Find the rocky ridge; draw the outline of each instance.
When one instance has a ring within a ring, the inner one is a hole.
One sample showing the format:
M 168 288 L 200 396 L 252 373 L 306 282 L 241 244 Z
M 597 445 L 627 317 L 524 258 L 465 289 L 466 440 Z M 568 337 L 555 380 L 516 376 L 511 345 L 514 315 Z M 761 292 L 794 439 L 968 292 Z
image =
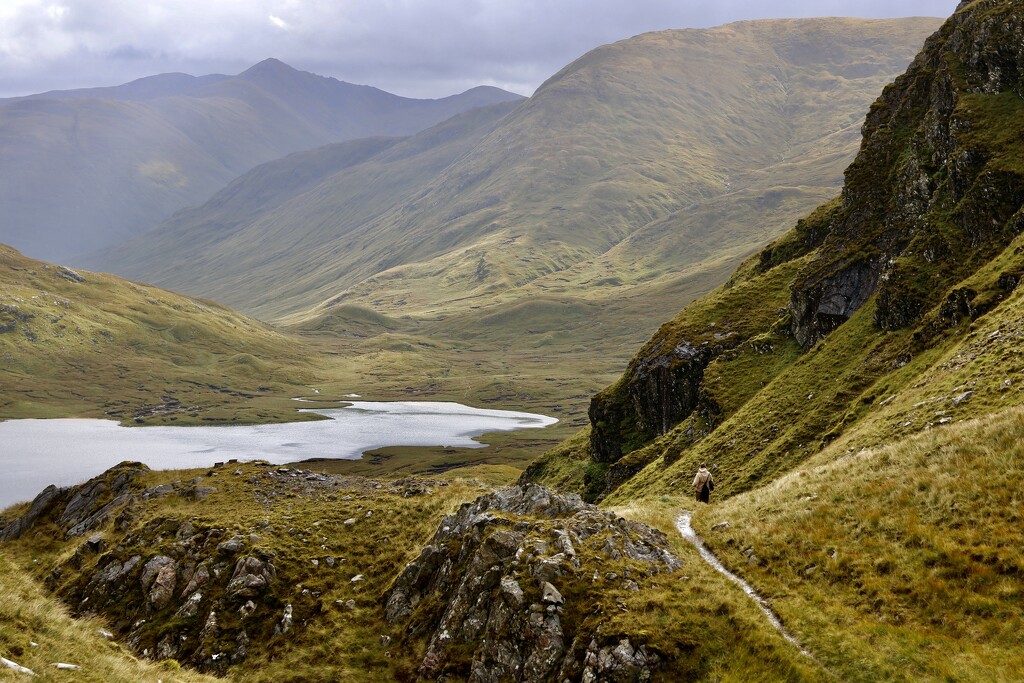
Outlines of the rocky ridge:
M 605 610 L 615 611 L 615 592 L 641 590 L 646 577 L 680 569 L 683 563 L 668 550 L 664 533 L 584 503 L 578 495 L 560 495 L 535 485 L 522 485 L 481 497 L 445 519 L 418 558 L 405 567 L 383 599 L 387 621 L 404 629 L 402 648 L 417 648 L 425 640 L 425 650 L 418 649 L 416 675 L 426 680 L 451 675 L 477 682 L 573 680 L 592 681 L 645 681 L 666 662 L 665 655 L 624 634 L 604 631 Z
M 870 110 L 864 124 L 861 151 L 846 172 L 840 206 L 832 216 L 818 253 L 793 284 L 790 305 L 793 336 L 805 347 L 824 337 L 876 294 L 874 322 L 882 330 L 899 329 L 916 323 L 946 289 L 996 255 L 1024 228 L 1024 192 L 1019 169 L 1007 163 L 1006 150 L 990 138 L 993 124 L 1012 126 L 1012 118 L 1024 112 L 1021 100 L 1024 89 L 1024 16 L 1005 0 L 980 0 L 956 13 L 926 44 L 907 72 L 886 88 Z
M 144 480 L 150 469 L 139 463 L 124 463 L 78 486 L 59 488 L 51 485 L 37 496 L 25 513 L 0 525 L 0 541 L 33 541 L 48 538 L 72 542 L 83 537 L 74 552 L 54 566 L 45 583 L 78 614 L 104 616 L 114 635 L 137 655 L 158 660 L 174 659 L 206 671 L 224 673 L 230 665 L 244 661 L 253 647 L 263 648 L 294 637 L 294 631 L 329 608 L 316 587 L 303 587 L 303 573 L 267 541 L 279 533 L 306 543 L 319 527 L 276 530 L 267 519 L 250 519 L 247 529 L 230 529 L 193 515 L 152 514 L 151 504 L 179 499 L 178 509 L 200 512 L 207 498 L 218 491 L 217 480 L 228 476 L 250 490 L 255 503 L 270 513 L 276 505 L 297 499 L 351 500 L 360 490 L 406 498 L 428 494 L 438 483 L 412 478 L 388 482 L 326 475 L 296 468 L 226 463 L 194 479 L 146 486 Z M 322 551 L 311 548 L 313 569 L 328 576 L 326 585 L 349 583 L 349 574 L 357 570 L 332 551 L 324 535 Z M 356 518 L 337 523 L 340 528 L 352 529 Z M 354 601 L 332 607 L 352 611 Z M 360 517 L 369 522 L 372 511 L 364 510 Z
M 867 305 L 871 324 L 859 347 L 879 346 L 873 358 L 855 369 L 834 365 L 833 371 L 848 372 L 851 383 L 820 398 L 822 387 L 802 394 L 822 409 L 793 411 L 812 415 L 797 428 L 790 422 L 776 422 L 737 458 L 752 458 L 788 432 L 788 440 L 777 449 L 801 453 L 836 438 L 863 411 L 850 401 L 884 376 L 967 330 L 970 323 L 1005 302 L 1019 284 L 1024 267 L 1023 251 L 1006 252 L 1024 228 L 1024 136 L 1024 15 L 1018 4 L 1001 0 L 966 2 L 927 43 L 906 72 L 886 88 L 865 117 L 861 152 L 846 171 L 843 192 L 744 264 L 724 287 L 689 307 L 659 330 L 632 361 L 620 381 L 595 396 L 590 407 L 591 428 L 585 486 L 591 498 L 605 496 L 659 458 L 667 466 L 707 436 L 802 356 L 809 361 L 813 348 Z M 542 466 L 528 472 L 525 480 L 544 481 Z M 745 439 L 723 435 L 716 441 L 734 445 Z M 814 386 L 800 378 L 793 385 Z

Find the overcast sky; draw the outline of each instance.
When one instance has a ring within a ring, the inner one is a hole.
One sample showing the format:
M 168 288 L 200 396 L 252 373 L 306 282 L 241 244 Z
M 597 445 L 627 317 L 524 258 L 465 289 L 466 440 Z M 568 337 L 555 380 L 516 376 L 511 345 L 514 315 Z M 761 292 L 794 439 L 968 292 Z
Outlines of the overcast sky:
M 872 17 L 949 16 L 958 0 L 0 0 L 0 97 L 67 88 L 117 84 L 148 75 L 178 70 L 189 74 L 236 73 L 267 57 L 276 57 L 297 68 L 414 97 L 440 97 L 485 83 L 528 95 L 555 71 L 593 47 L 651 30 L 713 26 L 737 20 L 773 17 L 848 16 Z

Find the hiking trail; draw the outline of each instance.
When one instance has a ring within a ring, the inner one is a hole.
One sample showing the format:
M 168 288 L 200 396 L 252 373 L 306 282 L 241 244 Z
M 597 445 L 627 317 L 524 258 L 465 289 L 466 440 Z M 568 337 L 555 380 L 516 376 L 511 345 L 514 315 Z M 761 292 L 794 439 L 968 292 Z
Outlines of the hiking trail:
M 748 584 L 745 580 L 728 570 L 706 546 L 701 538 L 691 527 L 692 511 L 683 511 L 676 520 L 676 527 L 682 537 L 696 548 L 704 561 L 717 571 L 739 586 L 747 596 L 751 598 L 765 615 L 774 628 L 788 641 L 798 648 L 803 655 L 816 662 L 814 656 L 793 636 L 787 631 L 776 613 L 772 610 L 767 601 Z

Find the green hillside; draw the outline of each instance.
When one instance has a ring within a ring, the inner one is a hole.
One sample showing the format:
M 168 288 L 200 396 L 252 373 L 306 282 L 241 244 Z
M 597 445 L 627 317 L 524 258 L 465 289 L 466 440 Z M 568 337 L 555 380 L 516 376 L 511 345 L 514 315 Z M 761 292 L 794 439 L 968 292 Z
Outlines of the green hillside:
M 442 166 L 418 169 L 414 184 L 385 183 L 388 192 L 358 195 L 386 159 L 394 172 L 388 151 L 196 246 L 190 239 L 216 207 L 200 207 L 187 222 L 174 222 L 90 264 L 179 290 L 206 295 L 266 319 L 305 320 L 336 304 L 357 304 L 385 314 L 433 317 L 468 314 L 538 296 L 584 297 L 611 309 L 635 297 L 645 301 L 677 283 L 681 271 L 714 269 L 752 252 L 838 189 L 842 169 L 854 155 L 862 111 L 884 84 L 903 69 L 939 21 L 932 19 L 884 20 L 813 19 L 739 23 L 715 29 L 655 32 L 596 49 L 563 69 L 493 129 Z M 615 323 L 619 329 L 648 329 L 676 305 Z
M 1024 371 L 1019 355 L 1024 303 L 1020 289 L 1024 188 L 1024 126 L 1019 36 L 1024 34 L 1024 16 L 1019 3 L 980 0 L 963 6 L 930 40 L 906 73 L 885 89 L 868 113 L 861 151 L 846 172 L 843 192 L 741 266 L 727 284 L 687 307 L 640 350 L 620 379 L 592 398 L 589 427 L 532 466 L 524 478 L 574 488 L 608 504 L 643 506 L 663 495 L 686 494 L 698 462 L 712 463 L 722 503 L 698 509 L 694 524 L 724 561 L 766 593 L 796 637 L 845 680 L 1015 680 L 1021 677 L 1020 500 L 1021 389 Z
M 441 100 L 416 100 L 299 71 L 271 58 L 236 76 L 165 74 L 114 87 L 51 92 L 33 96 L 0 100 L 0 155 L 6 161 L 0 170 L 0 204 L 6 209 L 0 219 L 0 240 L 38 258 L 62 259 L 87 253 L 148 230 L 181 208 L 202 202 L 237 176 L 259 164 L 295 152 L 338 141 L 377 135 L 408 135 L 474 107 L 522 98 L 495 88 L 478 88 Z
M 301 419 L 287 399 L 305 393 L 321 373 L 309 348 L 300 340 L 278 333 L 264 324 L 209 301 L 192 299 L 104 274 L 81 272 L 27 258 L 0 244 L 0 412 L 3 417 L 108 417 L 128 423 L 256 422 Z

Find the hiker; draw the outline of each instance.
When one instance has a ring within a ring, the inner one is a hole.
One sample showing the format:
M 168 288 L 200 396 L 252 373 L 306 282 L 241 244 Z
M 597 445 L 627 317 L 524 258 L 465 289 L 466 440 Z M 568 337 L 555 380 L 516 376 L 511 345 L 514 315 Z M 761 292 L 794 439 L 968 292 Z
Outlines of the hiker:
M 714 488 L 714 483 L 712 475 L 706 467 L 706 463 L 701 463 L 693 481 L 693 486 L 697 502 L 709 503 L 710 493 Z

